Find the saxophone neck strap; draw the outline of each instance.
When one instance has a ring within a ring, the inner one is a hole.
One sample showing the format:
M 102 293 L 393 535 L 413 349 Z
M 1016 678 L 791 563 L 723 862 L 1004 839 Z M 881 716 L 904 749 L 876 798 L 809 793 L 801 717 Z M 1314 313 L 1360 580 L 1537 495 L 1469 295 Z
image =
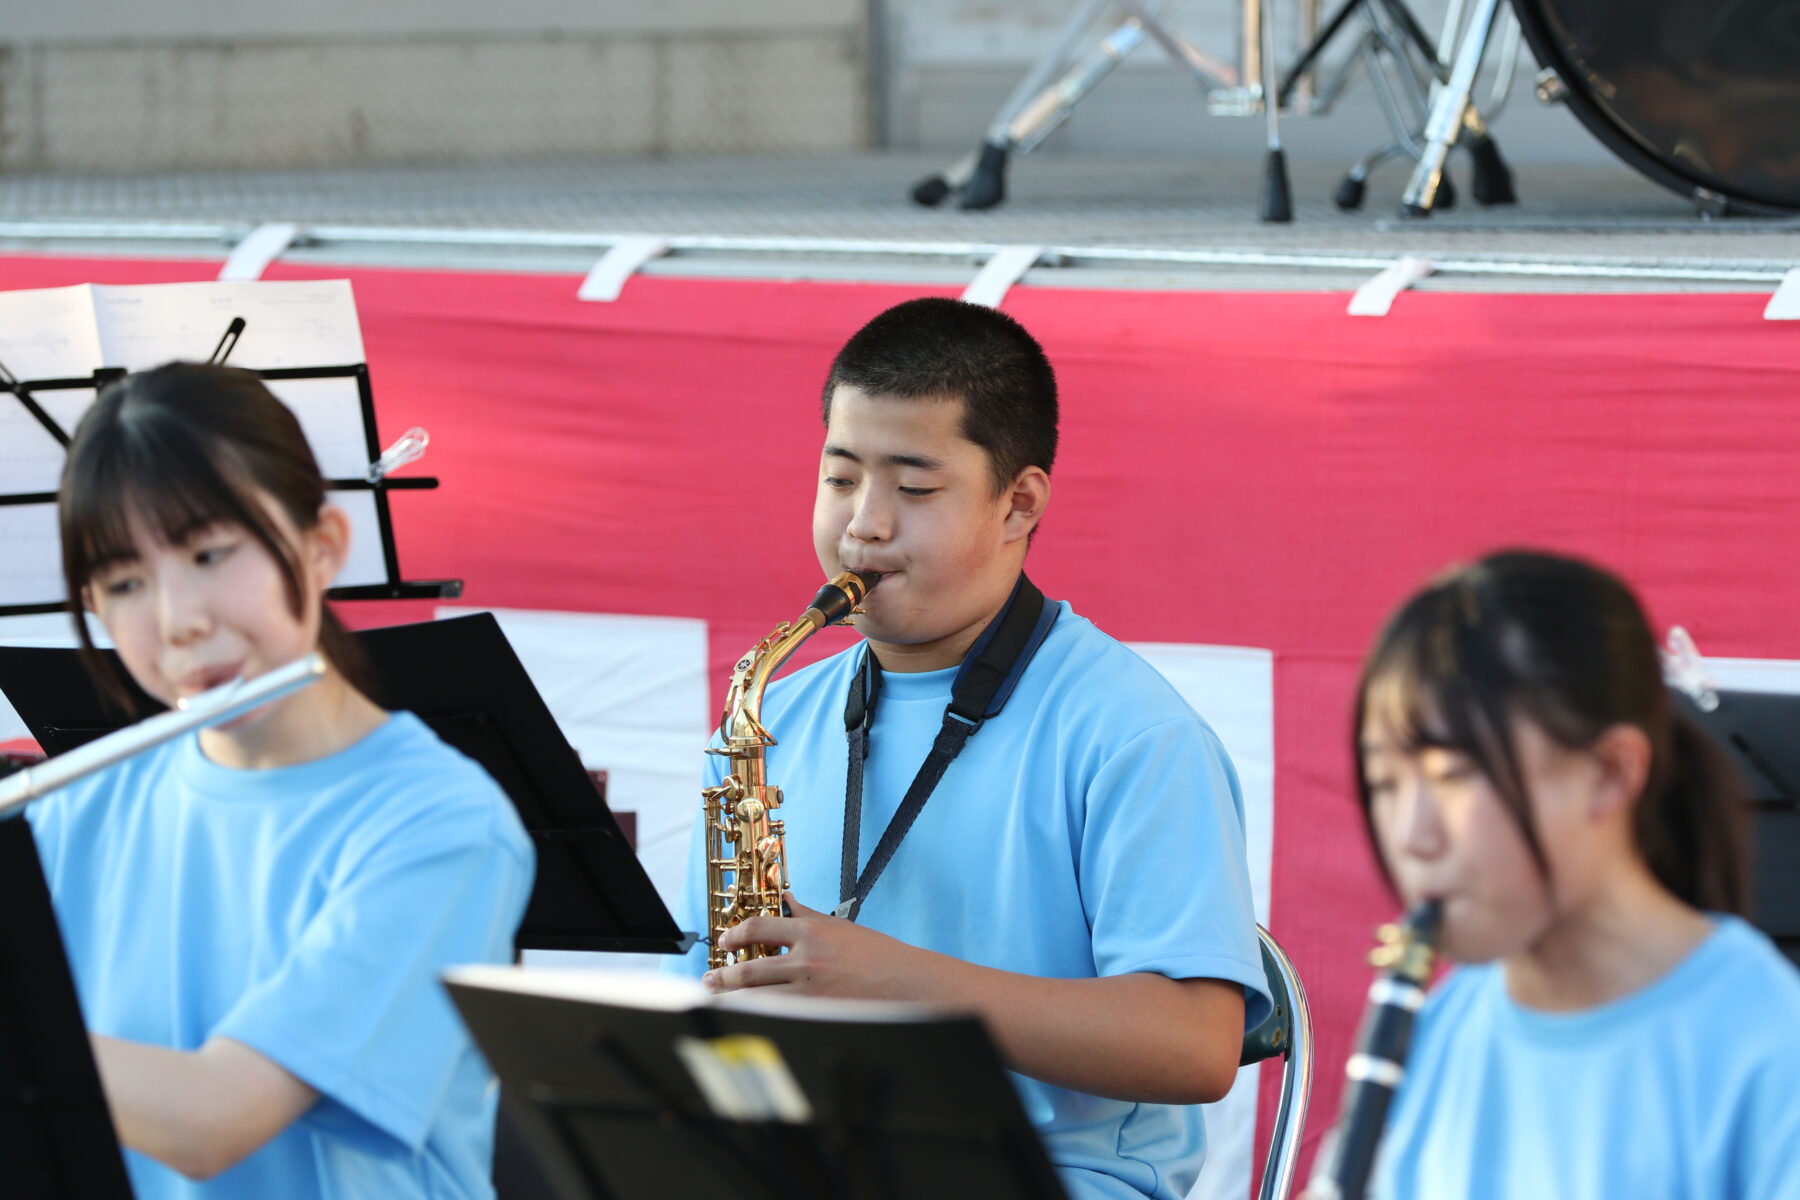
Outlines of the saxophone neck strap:
M 868 738 L 880 690 L 881 669 L 873 654 L 866 649 L 849 691 L 844 714 L 848 748 L 845 819 L 840 872 L 840 902 L 834 914 L 855 921 L 864 900 L 888 864 L 951 763 L 982 724 L 1002 711 L 1029 663 L 1048 634 L 1059 611 L 1022 573 L 1005 607 L 974 644 L 959 668 L 941 727 L 930 752 L 862 871 L 856 871 L 860 848 L 863 780 L 868 750 Z

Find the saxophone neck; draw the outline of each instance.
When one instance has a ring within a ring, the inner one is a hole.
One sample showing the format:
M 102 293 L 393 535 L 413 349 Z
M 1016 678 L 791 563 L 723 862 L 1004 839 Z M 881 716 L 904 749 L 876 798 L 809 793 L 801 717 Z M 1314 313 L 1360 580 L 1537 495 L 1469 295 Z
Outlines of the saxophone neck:
M 827 625 L 847 621 L 881 577 L 871 572 L 846 571 L 823 586 L 808 607 L 794 621 L 781 623 L 735 664 L 720 725 L 727 749 L 772 746 L 776 742 L 759 720 L 764 692 L 776 673 L 807 639 Z

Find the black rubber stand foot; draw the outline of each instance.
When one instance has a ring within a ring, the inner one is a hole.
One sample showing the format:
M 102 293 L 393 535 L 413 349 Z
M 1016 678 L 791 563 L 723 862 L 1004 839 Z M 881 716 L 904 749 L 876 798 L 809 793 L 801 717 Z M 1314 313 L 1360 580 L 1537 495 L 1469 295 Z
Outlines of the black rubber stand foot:
M 1408 220 L 1422 220 L 1430 217 L 1433 210 L 1419 205 L 1403 202 L 1400 211 L 1401 218 Z
M 910 192 L 911 202 L 924 207 L 937 207 L 947 198 L 951 189 L 944 175 L 939 174 L 924 178 L 914 185 Z
M 1366 194 L 1366 180 L 1352 174 L 1346 176 L 1338 185 L 1333 197 L 1333 203 L 1339 209 L 1347 212 L 1359 210 L 1364 202 Z
M 985 210 L 999 205 L 1005 198 L 1005 177 L 1008 155 L 1007 147 L 984 142 L 974 171 L 960 192 L 959 207 L 964 210 Z
M 1500 155 L 1497 146 L 1490 136 L 1471 139 L 1468 146 L 1473 168 L 1471 189 L 1476 202 L 1485 206 L 1517 203 L 1517 199 L 1510 170 Z
M 1265 171 L 1264 195 L 1261 220 L 1266 223 L 1290 223 L 1293 219 L 1293 212 L 1290 183 L 1284 151 L 1278 147 L 1267 152 Z
M 1456 207 L 1458 200 L 1458 194 L 1450 174 L 1446 171 L 1441 179 L 1433 209 L 1447 211 Z

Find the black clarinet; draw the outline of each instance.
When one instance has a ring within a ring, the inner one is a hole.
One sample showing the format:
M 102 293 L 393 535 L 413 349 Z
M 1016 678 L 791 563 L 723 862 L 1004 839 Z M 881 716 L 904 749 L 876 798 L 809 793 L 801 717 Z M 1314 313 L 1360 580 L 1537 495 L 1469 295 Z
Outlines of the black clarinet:
M 1382 944 L 1370 954 L 1370 963 L 1381 970 L 1370 987 L 1368 1005 L 1346 1071 L 1346 1083 L 1336 1124 L 1324 1142 L 1302 1200 L 1363 1200 L 1393 1096 L 1402 1079 L 1415 1016 L 1423 1003 L 1433 964 L 1441 904 L 1433 899 L 1413 907 L 1398 925 L 1385 925 L 1377 932 Z

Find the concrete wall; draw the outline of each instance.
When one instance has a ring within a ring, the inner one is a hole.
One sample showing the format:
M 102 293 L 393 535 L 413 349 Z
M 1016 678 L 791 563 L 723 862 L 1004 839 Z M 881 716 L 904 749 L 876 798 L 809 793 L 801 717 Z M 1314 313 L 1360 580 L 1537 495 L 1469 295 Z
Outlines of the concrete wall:
M 306 166 L 588 155 L 857 148 L 872 137 L 866 0 L 780 0 L 744 6 L 689 0 L 597 4 L 568 0 L 525 0 L 507 5 L 450 0 L 371 4 L 332 0 L 306 5 L 189 0 L 127 5 L 108 0 L 3 0 L 25 8 L 0 24 L 0 170 L 139 169 L 205 166 Z
M 311 0 L 305 4 L 251 0 L 0 0 L 0 170 L 123 170 L 196 166 L 326 165 L 888 146 L 960 151 L 971 146 L 1033 56 L 1048 45 L 1077 0 L 512 0 Z M 1206 117 L 1196 84 L 1148 45 L 1101 85 L 1043 150 L 1236 158 L 1258 152 L 1260 121 Z M 1535 65 L 1526 53 L 1515 76 L 1510 109 L 1498 129 L 1509 157 L 1522 162 L 1604 163 L 1612 160 L 1564 111 L 1541 109 L 1528 96 Z M 1329 118 L 1289 121 L 1286 138 L 1295 155 L 1353 157 L 1385 139 L 1385 126 L 1367 84 L 1357 84 Z M 1174 25 L 1219 58 L 1234 58 L 1239 7 L 1231 0 L 1179 5 Z M 1290 56 L 1296 0 L 1277 0 L 1283 53 Z M 1415 7 L 1429 30 L 1440 24 L 1447 0 L 1419 0 Z

